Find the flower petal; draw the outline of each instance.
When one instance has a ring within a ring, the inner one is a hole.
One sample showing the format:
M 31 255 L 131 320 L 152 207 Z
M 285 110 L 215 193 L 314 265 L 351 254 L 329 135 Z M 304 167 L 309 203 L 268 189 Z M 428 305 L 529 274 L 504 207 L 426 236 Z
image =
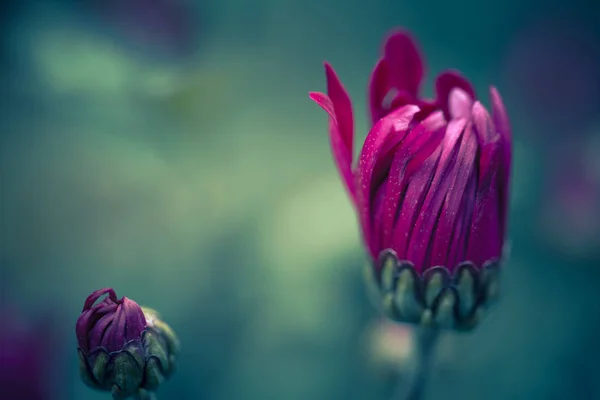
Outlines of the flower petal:
M 450 263 L 448 259 L 452 249 L 451 244 L 463 248 L 463 253 L 466 248 L 466 243 L 454 243 L 453 239 L 457 233 L 455 229 L 460 228 L 460 218 L 463 211 L 467 215 L 469 210 L 461 210 L 461 206 L 464 206 L 464 198 L 467 194 L 466 189 L 471 177 L 474 176 L 473 171 L 477 172 L 476 165 L 476 159 L 478 147 L 478 143 L 477 138 L 470 123 L 465 128 L 460 144 L 460 147 L 454 163 L 447 172 L 443 179 L 447 180 L 449 189 L 446 193 L 439 217 L 436 222 L 437 228 L 433 237 L 433 244 L 430 256 L 429 266 L 445 266 L 452 271 L 456 265 L 454 261 Z
M 503 224 L 500 218 L 501 208 L 500 210 L 499 175 L 500 167 L 502 160 L 502 144 L 499 139 L 486 145 L 481 149 L 480 165 L 476 199 L 469 239 L 467 254 L 467 259 L 480 267 L 487 261 L 500 258 L 503 242 Z
M 391 86 L 395 88 L 399 91 L 405 90 L 415 98 L 418 96 L 419 89 L 424 73 L 424 64 L 421 55 L 413 38 L 407 31 L 399 30 L 391 33 L 384 45 L 384 57 L 388 64 L 389 70 L 389 78 L 391 81 Z
M 123 306 L 125 311 L 126 321 L 126 342 L 135 339 L 141 338 L 141 335 L 147 324 L 143 311 L 139 305 L 135 302 L 125 297 L 123 299 Z
M 435 233 L 445 199 L 451 188 L 452 180 L 448 178 L 451 174 L 457 160 L 460 148 L 461 141 L 466 123 L 466 119 L 459 119 L 457 120 L 452 120 L 448 125 L 444 139 L 441 146 L 442 152 L 433 179 L 429 188 L 413 230 L 407 250 L 407 259 L 411 261 L 419 271 L 423 271 L 430 266 L 430 253 L 432 249 L 434 231 Z
M 330 116 L 330 141 L 337 166 L 340 173 L 353 201 L 355 201 L 356 193 L 354 178 L 352 170 L 353 142 L 353 117 L 351 103 L 348 95 L 332 67 L 326 63 L 325 67 L 327 79 L 328 95 L 322 93 L 312 92 L 309 94 L 311 99 L 321 106 Z
M 472 112 L 472 118 L 474 126 L 475 131 L 479 142 L 482 146 L 488 143 L 499 139 L 499 135 L 494 128 L 490 115 L 480 102 L 477 101 L 473 103 Z
M 89 342 L 89 333 L 94 327 L 98 321 L 106 315 L 112 314 L 117 309 L 117 304 L 108 298 L 99 304 L 94 305 L 92 308 L 85 311 L 81 314 L 76 323 L 76 334 L 78 342 L 78 346 L 87 354 L 91 349 L 90 347 L 94 347 L 99 343 Z
M 492 115 L 495 128 L 499 133 L 502 139 L 503 157 L 501 165 L 501 180 L 500 187 L 501 215 L 500 217 L 503 222 L 503 239 L 506 235 L 506 228 L 508 217 L 508 212 L 510 188 L 510 180 L 512 160 L 512 138 L 510 124 L 507 113 L 500 95 L 495 87 L 490 87 L 490 93 L 492 108 Z
M 359 163 L 357 167 L 357 182 L 358 186 L 356 195 L 359 214 L 364 238 L 370 250 L 373 257 L 377 257 L 377 251 L 371 239 L 371 232 L 372 228 L 371 217 L 371 203 L 373 200 L 373 177 L 376 165 L 382 155 L 381 151 L 389 136 L 394 135 L 399 138 L 405 134 L 413 117 L 419 110 L 418 106 L 408 105 L 395 111 L 379 121 L 370 131 L 365 140 L 359 159 Z
M 111 352 L 121 350 L 125 342 L 126 324 L 126 314 L 124 309 L 123 304 L 120 304 L 115 313 L 113 319 L 112 323 L 106 330 L 101 344 L 105 347 L 108 352 Z
M 87 297 L 82 311 L 85 311 L 91 308 L 98 299 L 105 294 L 108 294 L 108 298 L 114 302 L 118 301 L 117 300 L 116 294 L 113 288 L 104 288 L 95 291 Z
M 376 65 L 371 75 L 369 86 L 369 101 L 372 124 L 374 125 L 389 112 L 389 108 L 385 107 L 383 103 L 390 89 L 389 70 L 385 59 L 380 59 Z
M 392 244 L 390 247 L 396 251 L 399 257 L 403 260 L 408 260 L 407 251 L 409 243 L 414 227 L 434 176 L 443 149 L 439 145 L 430 156 L 419 164 L 414 164 L 417 169 L 413 172 L 409 173 L 405 173 L 404 180 L 401 187 L 406 187 L 404 196 L 400 210 L 392 235 Z
M 476 164 L 468 180 L 459 208 L 459 213 L 457 217 L 450 245 L 446 264 L 449 268 L 453 268 L 467 260 L 466 256 L 471 228 L 473 214 L 475 205 L 478 176 L 478 167 Z
M 423 60 L 413 38 L 405 31 L 398 30 L 391 33 L 384 43 L 383 56 L 376 65 L 371 75 L 369 87 L 369 98 L 371 118 L 373 125 L 380 119 L 400 105 L 415 103 L 424 72 Z M 397 92 L 389 104 L 385 104 L 392 90 Z M 408 97 L 411 101 L 406 101 Z
M 442 140 L 446 122 L 442 112 L 436 112 L 412 129 L 401 143 L 395 154 L 389 173 L 387 190 L 385 196 L 384 212 L 380 221 L 380 226 L 374 229 L 381 232 L 381 249 L 389 248 L 393 244 L 392 232 L 394 225 L 397 220 L 401 204 L 401 199 L 405 193 L 408 179 L 412 174 L 434 151 Z
M 443 111 L 448 120 L 452 117 L 450 110 L 450 95 L 454 88 L 460 89 L 472 99 L 476 99 L 476 95 L 471 83 L 457 71 L 450 70 L 440 74 L 437 78 L 435 83 L 436 99 L 438 105 Z
M 113 322 L 114 314 L 106 314 L 97 321 L 91 329 L 88 334 L 88 340 L 90 351 L 101 345 L 104 336 L 107 330 Z
M 465 91 L 459 88 L 453 88 L 450 92 L 449 97 L 448 110 L 451 118 L 467 118 L 470 116 L 471 110 L 473 103 L 473 98 L 468 95 Z

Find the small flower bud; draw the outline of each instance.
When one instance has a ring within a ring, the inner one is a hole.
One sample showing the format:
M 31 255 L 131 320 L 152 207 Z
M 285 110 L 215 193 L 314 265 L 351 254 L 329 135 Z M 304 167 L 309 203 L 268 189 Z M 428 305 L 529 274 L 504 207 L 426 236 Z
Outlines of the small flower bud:
M 113 289 L 106 288 L 95 291 L 87 298 L 76 326 L 80 369 L 82 380 L 89 386 L 98 390 L 111 391 L 114 399 L 124 399 L 134 395 L 138 398 L 152 398 L 148 391 L 156 390 L 160 384 L 173 373 L 179 345 L 176 335 L 168 325 L 159 319 L 158 313 L 151 309 L 141 307 L 135 302 L 125 297 L 118 299 Z M 109 294 L 105 299 L 97 303 L 100 297 Z

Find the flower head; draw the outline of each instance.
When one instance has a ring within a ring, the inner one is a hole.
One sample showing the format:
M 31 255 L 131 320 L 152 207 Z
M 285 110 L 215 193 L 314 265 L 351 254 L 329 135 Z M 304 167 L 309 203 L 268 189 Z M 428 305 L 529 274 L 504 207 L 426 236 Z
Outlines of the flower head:
M 178 340 L 171 328 L 159 319 L 159 315 L 153 310 L 141 307 L 135 302 L 125 297 L 118 299 L 113 289 L 105 288 L 93 292 L 86 300 L 81 314 L 76 325 L 76 333 L 78 341 L 81 376 L 85 383 L 94 388 L 101 390 L 111 390 L 114 398 L 119 399 L 135 395 L 139 396 L 147 390 L 153 390 L 174 371 L 176 355 L 178 351 Z M 103 295 L 109 295 L 103 300 L 95 304 Z
M 353 166 L 353 115 L 350 99 L 332 67 L 326 63 L 327 94 L 311 93 L 311 98 L 327 111 L 330 117 L 330 138 L 336 163 L 358 214 L 364 240 L 378 275 L 382 273 L 389 255 L 394 258 L 397 270 L 401 265 L 410 265 L 417 278 L 432 270 L 430 274 L 443 268 L 444 280 L 460 272 L 467 263 L 470 273 L 475 273 L 501 257 L 506 231 L 511 154 L 511 140 L 507 114 L 496 88 L 491 88 L 492 117 L 478 100 L 471 84 L 457 72 L 449 71 L 438 75 L 435 85 L 436 99 L 420 98 L 419 90 L 424 73 L 424 63 L 412 38 L 405 31 L 396 31 L 389 36 L 383 47 L 383 54 L 372 74 L 369 90 L 370 113 L 373 125 L 366 138 L 357 163 Z M 443 283 L 440 288 L 451 286 Z

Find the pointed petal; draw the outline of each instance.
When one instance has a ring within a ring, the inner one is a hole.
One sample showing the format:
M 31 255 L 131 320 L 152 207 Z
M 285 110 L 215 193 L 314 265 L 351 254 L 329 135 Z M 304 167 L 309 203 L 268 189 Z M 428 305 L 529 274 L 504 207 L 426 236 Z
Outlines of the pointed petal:
M 125 297 L 123 299 L 123 306 L 125 311 L 126 321 L 126 342 L 131 340 L 140 338 L 143 331 L 146 327 L 146 322 L 144 314 L 140 306 L 135 302 Z
M 449 98 L 449 105 L 448 103 L 449 113 L 451 118 L 467 118 L 470 116 L 473 103 L 473 98 L 468 95 L 465 91 L 459 88 L 454 88 L 450 91 Z
M 459 213 L 457 217 L 446 263 L 449 268 L 454 268 L 461 263 L 467 260 L 466 254 L 469 241 L 469 235 L 471 230 L 472 218 L 475 206 L 476 195 L 478 175 L 478 165 L 475 165 L 470 176 L 469 176 L 467 185 L 464 191 L 459 209 Z
M 409 261 L 407 253 L 409 242 L 415 226 L 415 222 L 418 217 L 433 179 L 442 151 L 442 147 L 438 146 L 432 154 L 425 160 L 418 164 L 414 163 L 416 169 L 410 173 L 406 172 L 401 186 L 406 187 L 400 210 L 392 235 L 392 244 L 391 248 L 395 250 L 400 259 Z M 446 129 L 442 128 L 442 135 Z
M 451 119 L 450 104 L 450 94 L 454 88 L 460 89 L 472 99 L 476 99 L 476 95 L 471 83 L 457 71 L 450 70 L 442 73 L 437 77 L 435 85 L 436 97 L 438 105 L 444 112 L 447 119 Z
M 413 39 L 408 32 L 399 30 L 391 33 L 384 43 L 383 56 L 376 65 L 371 75 L 369 87 L 369 98 L 371 118 L 373 125 L 391 111 L 401 106 L 415 102 L 424 73 L 424 64 L 420 53 Z M 394 97 L 390 103 L 386 104 L 390 94 Z M 392 90 L 398 93 L 391 93 Z
M 386 178 L 376 190 L 375 188 L 375 194 L 373 198 L 372 213 L 372 219 L 374 228 L 372 230 L 371 243 L 371 247 L 378 249 L 383 249 L 381 234 L 381 230 L 377 228 L 381 225 L 380 222 L 382 220 L 385 209 L 384 208 L 386 200 L 386 195 L 388 190 L 389 184 L 388 180 Z
M 479 174 L 476 199 L 469 239 L 467 258 L 480 268 L 487 261 L 500 258 L 503 242 L 503 227 L 500 217 L 500 194 L 498 190 L 499 186 L 499 170 L 502 160 L 502 141 L 498 140 L 487 144 L 481 150 Z
M 382 155 L 381 150 L 386 141 L 390 135 L 404 135 L 413 117 L 419 110 L 418 106 L 408 105 L 395 111 L 379 121 L 371 130 L 367 136 L 360 155 L 357 170 L 357 202 L 364 238 L 371 251 L 372 256 L 377 258 L 378 252 L 371 240 L 371 232 L 372 228 L 371 219 L 371 202 L 373 199 L 373 175 L 377 162 Z
M 389 70 L 385 59 L 380 59 L 376 65 L 371 75 L 369 86 L 369 104 L 372 124 L 374 125 L 389 112 L 388 108 L 384 107 L 384 101 L 390 89 Z
M 125 327 L 126 317 L 124 309 L 123 304 L 120 304 L 115 313 L 113 319 L 112 323 L 106 330 L 103 339 L 102 344 L 108 352 L 111 352 L 121 350 L 125 341 L 125 334 L 126 332 Z
M 89 330 L 88 339 L 90 350 L 93 350 L 101 345 L 102 341 L 107 329 L 109 328 L 113 321 L 114 314 L 106 314 L 98 320 L 90 331 Z
M 512 159 L 512 137 L 509 119 L 501 97 L 499 93 L 495 87 L 490 87 L 490 93 L 492 108 L 492 113 L 494 125 L 496 129 L 499 133 L 502 139 L 503 157 L 501 168 L 500 198 L 501 204 L 501 221 L 503 221 L 503 230 L 502 234 L 504 239 L 506 236 L 506 229 L 508 218 L 508 210 L 510 199 L 510 182 Z
M 389 173 L 387 190 L 385 196 L 385 211 L 380 220 L 380 226 L 375 229 L 381 231 L 382 243 L 382 248 L 388 248 L 393 245 L 392 231 L 398 216 L 402 198 L 409 180 L 404 177 L 410 177 L 415 170 L 432 154 L 442 140 L 446 122 L 441 112 L 436 112 L 419 124 L 408 133 L 396 152 Z
M 356 190 L 352 171 L 353 141 L 353 117 L 351 103 L 348 95 L 338 78 L 334 70 L 329 64 L 325 64 L 328 90 L 328 95 L 314 92 L 310 93 L 310 98 L 322 107 L 330 116 L 330 140 L 334 156 L 338 169 L 349 192 L 354 201 Z
M 503 145 L 510 156 L 510 154 L 512 139 L 510 124 L 506 110 L 501 97 L 496 88 L 492 86 L 490 89 L 490 94 L 492 105 L 493 122 L 497 131 L 501 136 L 503 140 Z M 511 160 L 509 156 L 505 161 L 509 166 Z
M 391 33 L 384 45 L 384 57 L 388 64 L 389 70 L 389 77 L 391 80 L 391 86 L 395 88 L 399 91 L 405 90 L 416 99 L 424 72 L 424 64 L 420 53 L 414 40 L 408 32 L 399 30 Z
M 76 323 L 76 334 L 78 345 L 86 355 L 89 351 L 89 344 L 87 339 L 87 335 L 90 329 L 96 321 L 91 321 L 91 316 L 89 312 L 85 312 L 85 313 L 81 315 L 78 319 Z
M 447 128 L 444 140 L 441 145 L 442 149 L 440 159 L 426 197 L 417 219 L 412 233 L 407 251 L 407 257 L 415 266 L 417 270 L 424 272 L 426 268 L 430 267 L 430 253 L 432 249 L 433 239 L 433 235 L 436 230 L 445 197 L 450 190 L 452 181 L 447 177 L 454 167 L 459 151 L 461 141 L 466 123 L 465 119 L 458 119 L 450 122 Z
M 480 145 L 482 146 L 492 141 L 498 140 L 498 134 L 494 128 L 490 115 L 480 102 L 476 101 L 473 105 L 472 110 L 472 118 L 474 126 L 475 131 L 477 135 Z
M 455 163 L 452 165 L 443 179 L 447 181 L 448 188 L 437 224 L 437 228 L 433 236 L 433 244 L 429 262 L 430 266 L 446 266 L 451 272 L 456 265 L 448 263 L 448 257 L 451 251 L 451 246 L 457 225 L 461 225 L 458 221 L 466 192 L 467 185 L 475 169 L 478 146 L 477 138 L 470 124 L 468 124 L 463 133 Z M 466 248 L 466 244 L 462 244 L 462 248 Z M 461 246 L 458 242 L 456 245 Z

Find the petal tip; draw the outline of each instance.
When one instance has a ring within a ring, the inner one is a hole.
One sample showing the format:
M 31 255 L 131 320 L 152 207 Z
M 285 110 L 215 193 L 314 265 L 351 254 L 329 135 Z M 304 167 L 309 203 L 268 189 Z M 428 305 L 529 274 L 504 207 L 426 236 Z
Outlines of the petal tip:
M 474 101 L 471 111 L 475 127 L 476 132 L 480 142 L 482 145 L 491 142 L 496 141 L 499 136 L 496 131 L 492 127 L 493 125 L 489 113 L 480 101 Z
M 324 109 L 327 112 L 331 114 L 335 114 L 331 100 L 327 95 L 321 92 L 309 92 L 309 98 L 314 101 L 317 105 Z
M 403 28 L 396 28 L 388 32 L 385 42 L 384 49 L 391 45 L 394 46 L 401 46 L 405 48 L 414 48 L 416 51 L 418 48 L 417 43 L 415 39 L 411 33 L 407 29 Z
M 316 102 L 317 102 L 324 96 L 326 96 L 323 93 L 319 92 L 311 92 L 313 91 L 309 92 L 309 98 Z
M 492 113 L 493 119 L 497 129 L 506 141 L 510 142 L 511 138 L 510 125 L 508 115 L 501 96 L 499 92 L 495 86 L 490 86 L 489 90 L 492 107 Z

